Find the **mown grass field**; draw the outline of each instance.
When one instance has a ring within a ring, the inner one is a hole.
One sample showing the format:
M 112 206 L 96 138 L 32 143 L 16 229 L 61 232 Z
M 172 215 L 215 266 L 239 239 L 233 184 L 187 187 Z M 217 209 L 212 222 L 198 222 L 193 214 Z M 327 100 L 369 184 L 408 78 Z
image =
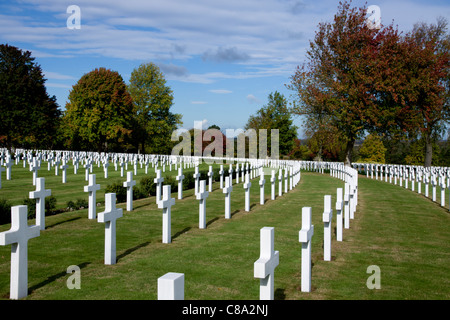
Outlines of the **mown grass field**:
M 242 184 L 234 184 L 231 199 L 232 219 L 224 219 L 224 195 L 216 181 L 207 201 L 206 217 L 207 229 L 198 229 L 198 203 L 191 190 L 184 190 L 184 200 L 178 200 L 176 193 L 171 193 L 176 202 L 172 209 L 172 244 L 162 244 L 162 209 L 158 209 L 154 197 L 136 200 L 133 212 L 126 212 L 124 203 L 117 205 L 124 209 L 124 216 L 117 221 L 117 265 L 104 265 L 104 224 L 87 218 L 87 209 L 46 216 L 46 228 L 39 237 L 29 240 L 29 295 L 25 299 L 88 300 L 104 300 L 157 299 L 157 279 L 168 272 L 185 273 L 185 300 L 259 300 L 259 280 L 253 277 L 253 264 L 259 257 L 259 234 L 261 228 L 266 226 L 275 227 L 275 250 L 280 251 L 280 262 L 275 272 L 275 299 L 284 300 L 311 299 L 352 299 L 360 300 L 383 299 L 450 299 L 449 266 L 450 256 L 449 211 L 421 195 L 397 186 L 359 176 L 358 207 L 349 229 L 344 229 L 343 242 L 337 242 L 335 234 L 335 214 L 336 188 L 344 187 L 343 181 L 318 173 L 302 172 L 301 182 L 294 189 L 274 201 L 270 200 L 270 184 L 266 182 L 264 206 L 259 204 L 259 178 L 252 181 L 250 212 L 244 212 L 244 192 Z M 301 228 L 301 209 L 306 206 L 312 207 L 315 232 L 312 241 L 312 293 L 300 292 L 301 245 L 298 241 L 298 233 Z M 71 165 L 66 184 L 61 184 L 61 178 L 43 166 L 38 175 L 46 178 L 46 186 L 58 200 L 57 207 L 64 208 L 66 201 L 89 197 L 84 191 L 84 168 L 75 176 Z M 19 166 L 13 166 L 12 181 L 7 181 L 3 172 L 0 198 L 7 198 L 16 206 L 34 189 L 31 172 Z M 332 195 L 333 220 L 332 261 L 323 261 L 323 197 L 328 194 Z M 9 299 L 10 254 L 11 246 L 0 247 L 0 298 Z M 104 202 L 104 188 L 114 180 L 126 180 L 110 166 L 108 180 L 103 179 L 103 169 L 93 166 L 101 189 L 97 194 L 97 202 Z M 65 272 L 72 264 L 81 268 L 81 289 L 67 289 L 66 282 L 70 275 Z M 366 282 L 369 276 L 366 269 L 371 265 L 377 265 L 381 272 L 381 289 L 367 289 Z M 144 169 L 138 169 L 137 182 L 144 174 Z M 1 225 L 0 231 L 8 230 L 10 225 Z M 98 206 L 97 212 L 103 211 L 104 207 Z M 154 176 L 153 169 L 149 168 L 149 174 Z M 194 173 L 186 169 L 184 175 Z

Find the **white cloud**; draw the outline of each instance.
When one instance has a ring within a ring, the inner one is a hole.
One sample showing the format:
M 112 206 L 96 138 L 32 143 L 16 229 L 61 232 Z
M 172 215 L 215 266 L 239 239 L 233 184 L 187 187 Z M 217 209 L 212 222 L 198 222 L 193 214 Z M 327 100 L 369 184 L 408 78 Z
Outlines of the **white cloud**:
M 47 87 L 57 88 L 72 89 L 72 86 L 71 85 L 56 83 L 46 82 L 45 85 Z
M 223 89 L 211 89 L 213 90 L 209 90 L 209 92 L 219 94 L 228 94 L 232 93 L 232 91 Z
M 191 101 L 191 104 L 197 105 L 201 105 L 206 104 L 208 103 L 205 101 Z
M 248 94 L 247 97 L 246 97 L 249 103 L 261 103 L 261 100 L 260 100 L 252 94 Z
M 71 80 L 75 79 L 75 77 L 68 75 L 61 74 L 56 72 L 44 71 L 43 70 L 44 76 L 46 79 L 61 80 Z
M 0 37 L 32 43 L 42 51 L 51 50 L 71 52 L 75 54 L 96 54 L 100 56 L 127 59 L 189 59 L 196 56 L 215 62 L 240 62 L 263 63 L 281 59 L 287 55 L 293 55 L 300 45 L 292 40 L 289 35 L 294 30 L 302 30 L 305 26 L 305 20 L 299 19 L 290 12 L 288 7 L 279 5 L 278 1 L 273 0 L 259 1 L 255 0 L 241 1 L 191 1 L 173 0 L 143 2 L 135 0 L 122 1 L 111 0 L 106 7 L 98 1 L 77 0 L 76 4 L 81 8 L 81 30 L 67 30 L 66 21 L 69 16 L 65 10 L 70 3 L 65 3 L 58 0 L 22 0 L 23 5 L 33 4 L 36 9 L 50 15 L 52 19 L 45 19 L 42 14 L 23 16 L 0 16 Z
M 65 8 L 73 2 L 57 0 L 20 0 L 20 6 L 27 10 L 12 10 L 10 15 L 0 14 L 0 37 L 5 42 L 20 42 L 34 48 L 35 57 L 56 57 L 67 58 L 91 56 L 130 60 L 165 61 L 160 65 L 169 79 L 187 82 L 208 84 L 223 79 L 248 79 L 278 75 L 289 76 L 301 61 L 319 23 L 332 20 L 339 4 L 331 0 L 311 2 L 300 0 L 227 0 L 221 1 L 199 0 L 194 1 L 176 0 L 155 0 L 151 1 L 131 0 L 114 0 L 104 1 L 78 0 L 74 3 L 81 8 L 81 30 L 70 30 L 66 28 L 67 13 Z M 435 22 L 437 15 L 450 15 L 450 6 L 440 1 L 419 2 L 379 0 L 376 4 L 381 7 L 382 23 L 389 23 L 393 19 L 405 30 L 409 30 L 415 21 Z M 186 67 L 179 65 L 179 61 L 187 62 L 203 57 L 206 62 L 238 63 L 243 66 L 264 67 L 264 69 L 249 69 L 239 73 L 228 71 L 189 73 Z M 354 0 L 352 6 L 364 6 L 363 0 Z

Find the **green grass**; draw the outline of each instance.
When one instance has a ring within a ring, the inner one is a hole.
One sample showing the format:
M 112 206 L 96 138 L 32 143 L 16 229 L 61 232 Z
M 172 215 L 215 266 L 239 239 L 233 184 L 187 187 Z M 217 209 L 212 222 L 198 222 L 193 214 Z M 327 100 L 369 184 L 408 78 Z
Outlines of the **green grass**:
M 233 186 L 231 209 L 232 219 L 224 220 L 224 196 L 217 181 L 207 201 L 207 229 L 198 229 L 198 203 L 191 190 L 184 190 L 184 200 L 177 200 L 172 209 L 172 244 L 161 244 L 162 210 L 157 208 L 154 197 L 134 201 L 134 211 L 126 212 L 124 203 L 117 206 L 124 209 L 124 216 L 117 221 L 117 265 L 109 266 L 103 264 L 104 224 L 87 219 L 87 209 L 46 217 L 46 228 L 39 237 L 29 241 L 29 299 L 157 299 L 157 278 L 168 272 L 180 272 L 185 274 L 185 299 L 259 299 L 259 280 L 253 277 L 253 264 L 259 257 L 259 230 L 265 226 L 275 227 L 275 250 L 280 251 L 280 263 L 275 272 L 275 299 L 449 299 L 450 245 L 448 229 L 450 212 L 411 190 L 359 176 L 359 204 L 349 229 L 344 229 L 343 242 L 335 241 L 335 214 L 336 188 L 345 186 L 343 182 L 325 175 L 303 172 L 301 181 L 296 188 L 274 201 L 270 200 L 270 184 L 266 183 L 264 205 L 260 205 L 258 179 L 253 180 L 251 192 L 251 212 L 244 212 L 244 191 L 241 183 Z M 301 228 L 301 209 L 304 205 L 312 207 L 315 232 L 312 242 L 312 293 L 300 292 L 301 245 L 298 241 L 298 233 Z M 45 165 L 38 175 L 46 177 L 46 188 L 51 188 L 60 208 L 69 200 L 88 197 L 83 191 L 84 169 L 75 176 L 71 166 L 66 185 L 61 185 L 61 177 L 55 177 L 53 170 L 48 173 Z M 18 205 L 33 189 L 30 172 L 15 166 L 11 181 L 6 181 L 3 174 L 0 198 L 6 198 Z M 333 220 L 332 261 L 323 261 L 323 195 L 332 194 Z M 0 298 L 9 299 L 10 246 L 0 247 Z M 65 271 L 71 264 L 81 267 L 81 290 L 69 290 L 65 284 L 69 276 Z M 371 265 L 378 265 L 381 271 L 381 290 L 368 290 L 366 268 Z M 110 167 L 108 180 L 104 180 L 102 169 L 95 166 L 94 171 L 102 188 L 97 194 L 97 201 L 103 201 L 105 185 L 122 177 Z M 144 174 L 144 169 L 138 169 L 137 181 Z M 0 231 L 8 230 L 10 225 L 0 226 Z M 98 207 L 97 212 L 103 211 L 103 207 Z M 193 173 L 191 169 L 184 174 Z

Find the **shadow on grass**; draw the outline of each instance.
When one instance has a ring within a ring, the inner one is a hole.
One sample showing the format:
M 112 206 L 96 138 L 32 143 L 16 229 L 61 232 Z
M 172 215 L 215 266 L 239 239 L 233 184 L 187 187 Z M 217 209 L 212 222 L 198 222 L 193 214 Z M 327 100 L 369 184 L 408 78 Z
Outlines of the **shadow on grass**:
M 57 280 L 57 279 L 68 276 L 67 270 L 59 273 L 49 277 L 45 280 L 35 285 L 28 288 L 28 292 L 30 295 L 33 291 L 38 289 Z M 85 267 L 91 263 L 92 262 L 84 262 L 80 264 L 77 266 L 81 269 Z
M 286 289 L 278 288 L 277 288 L 274 293 L 274 299 L 277 300 L 284 300 L 286 299 L 285 290 Z
M 217 217 L 212 219 L 206 223 L 206 226 L 208 226 L 219 219 L 219 217 Z
M 191 228 L 192 227 L 187 227 L 182 230 L 174 234 L 174 236 L 172 236 L 172 240 L 175 239 L 182 234 L 190 230 Z
M 231 218 L 232 217 L 239 212 L 240 212 L 240 210 L 236 210 L 230 213 Z
M 143 203 L 139 205 L 134 206 L 136 205 L 133 202 L 133 211 L 139 209 L 139 208 L 148 207 L 156 203 Z
M 81 217 L 75 217 L 70 219 L 69 219 L 55 223 L 51 225 L 47 225 L 46 228 L 47 229 L 49 229 L 61 224 L 62 224 L 73 221 L 81 219 Z
M 135 251 L 148 245 L 149 243 L 150 245 L 150 241 L 146 241 L 146 242 L 140 244 L 136 246 L 129 249 L 128 249 L 121 254 L 117 256 L 116 261 L 117 263 L 121 259 Z

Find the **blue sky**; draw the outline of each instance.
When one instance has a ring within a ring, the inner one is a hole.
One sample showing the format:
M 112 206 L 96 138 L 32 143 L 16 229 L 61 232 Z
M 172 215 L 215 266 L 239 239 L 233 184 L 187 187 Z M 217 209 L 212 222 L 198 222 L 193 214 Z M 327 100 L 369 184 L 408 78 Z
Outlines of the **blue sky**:
M 304 61 L 306 50 L 320 22 L 331 21 L 340 1 L 274 0 L 154 0 L 147 1 L 129 0 L 26 0 L 4 1 L 0 3 L 0 43 L 7 43 L 32 52 L 45 74 L 48 94 L 56 96 L 58 104 L 64 109 L 70 90 L 82 75 L 100 67 L 104 67 L 119 72 L 127 84 L 132 70 L 145 62 L 153 62 L 159 66 L 174 94 L 173 112 L 182 114 L 183 128 L 192 128 L 195 121 L 203 121 L 205 130 L 209 125 L 216 124 L 224 130 L 243 128 L 250 116 L 267 103 L 267 96 L 277 90 L 290 99 L 292 92 L 285 88 L 297 66 Z M 450 1 L 439 0 L 423 1 L 378 1 L 367 1 L 367 4 L 380 6 L 382 23 L 387 24 L 392 22 L 404 31 L 410 31 L 416 22 L 435 23 L 438 16 L 450 17 Z M 79 6 L 81 13 L 81 29 L 67 29 L 67 21 L 71 14 L 66 11 L 70 5 Z M 295 117 L 295 124 L 300 127 L 299 137 L 303 136 L 300 119 Z M 366 1 L 353 1 L 353 6 L 362 6 Z

